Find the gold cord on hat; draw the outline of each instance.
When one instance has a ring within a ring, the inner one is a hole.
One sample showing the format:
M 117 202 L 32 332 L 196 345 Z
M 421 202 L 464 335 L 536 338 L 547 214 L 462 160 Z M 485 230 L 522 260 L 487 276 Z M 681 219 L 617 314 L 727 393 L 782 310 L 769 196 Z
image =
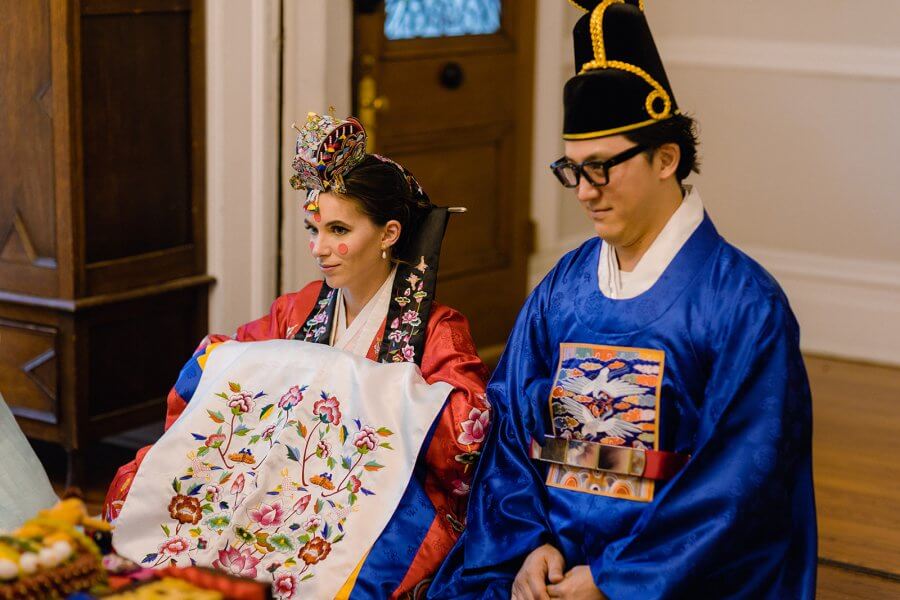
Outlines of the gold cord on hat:
M 603 20 L 606 9 L 613 4 L 626 4 L 626 0 L 603 0 L 592 12 L 590 22 L 590 30 L 594 52 L 594 60 L 584 64 L 579 72 L 581 74 L 592 70 L 612 68 L 630 73 L 639 77 L 649 84 L 653 89 L 646 99 L 645 108 L 649 116 L 656 120 L 661 120 L 671 116 L 672 100 L 665 88 L 643 69 L 635 65 L 615 60 L 607 60 L 603 32 Z M 663 100 L 663 109 L 659 112 L 652 107 L 656 100 Z M 639 4 L 639 9 L 643 12 L 643 0 Z

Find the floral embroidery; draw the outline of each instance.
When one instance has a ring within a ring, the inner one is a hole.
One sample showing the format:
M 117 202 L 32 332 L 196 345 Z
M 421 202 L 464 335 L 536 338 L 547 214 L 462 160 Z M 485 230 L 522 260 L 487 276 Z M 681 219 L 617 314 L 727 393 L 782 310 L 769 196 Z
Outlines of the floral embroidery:
M 168 503 L 168 516 L 173 520 L 159 524 L 164 535 L 155 552 L 147 555 L 141 563 L 152 567 L 196 563 L 198 553 L 225 536 L 224 548 L 220 541 L 213 566 L 241 577 L 271 576 L 275 598 L 297 597 L 302 582 L 316 576 L 315 565 L 329 559 L 333 546 L 343 540 L 349 517 L 356 511 L 361 497 L 375 495 L 366 485 L 366 474 L 385 468 L 377 459 L 378 454 L 394 450 L 386 439 L 394 434 L 387 428 L 365 424 L 345 414 L 339 398 L 322 390 L 312 406 L 310 418 L 296 414 L 308 386 L 295 384 L 270 403 L 266 392 L 246 390 L 240 383 L 230 382 L 226 390 L 215 394 L 222 404 L 206 411 L 211 431 L 191 434 L 197 446 L 188 453 L 186 466 L 170 484 L 174 493 Z M 270 490 L 258 486 L 256 474 L 268 457 L 281 448 L 295 467 L 281 469 L 280 483 Z M 290 440 L 300 440 L 296 447 Z
M 483 442 L 490 423 L 489 410 L 482 411 L 474 407 L 470 412 L 469 416 L 469 420 L 464 421 L 460 424 L 463 431 L 458 438 L 458 442 L 465 445 L 478 444 Z
M 420 276 L 413 272 L 408 275 L 406 279 L 407 286 L 400 295 L 396 296 L 393 300 L 396 304 L 404 308 L 410 306 L 398 317 L 393 319 L 386 331 L 386 336 L 389 343 L 387 352 L 390 362 L 415 362 L 416 358 L 415 347 L 409 343 L 419 333 L 423 323 L 421 316 L 423 302 L 428 296 L 428 292 L 424 288 L 425 283 Z M 424 275 L 427 266 L 423 256 L 418 265 L 414 268 Z
M 306 321 L 305 325 L 301 331 L 303 341 L 312 342 L 321 342 L 321 338 L 327 332 L 328 308 L 335 294 L 335 289 L 330 289 L 326 295 L 317 302 L 317 307 L 312 317 Z

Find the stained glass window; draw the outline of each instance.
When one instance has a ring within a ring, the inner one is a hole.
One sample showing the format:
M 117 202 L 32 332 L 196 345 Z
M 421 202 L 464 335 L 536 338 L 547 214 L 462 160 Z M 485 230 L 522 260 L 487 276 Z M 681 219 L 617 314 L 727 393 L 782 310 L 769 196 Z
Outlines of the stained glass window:
M 497 32 L 500 28 L 501 0 L 386 0 L 385 36 L 390 40 L 399 40 L 419 37 L 430 38 L 434 37 L 491 34 Z

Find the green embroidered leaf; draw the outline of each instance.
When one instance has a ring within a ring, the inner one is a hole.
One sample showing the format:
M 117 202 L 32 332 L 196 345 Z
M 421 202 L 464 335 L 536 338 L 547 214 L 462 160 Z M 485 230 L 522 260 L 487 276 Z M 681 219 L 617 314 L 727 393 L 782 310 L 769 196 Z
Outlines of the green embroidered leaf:
M 228 471 L 220 478 L 219 485 L 221 485 L 225 483 L 231 479 L 232 473 L 231 471 Z
M 347 470 L 350 470 L 352 464 L 349 458 L 345 457 L 342 457 L 341 462 L 342 467 Z
M 287 446 L 287 450 L 288 458 L 291 460 L 299 462 L 301 461 L 301 452 L 298 448 L 291 446 Z
M 180 493 L 181 489 L 181 484 L 178 478 L 174 478 L 172 484 L 173 489 L 177 493 L 175 494 Z
M 356 503 L 357 499 L 357 495 L 353 493 L 350 493 L 349 498 L 349 502 L 350 506 L 352 506 Z
M 314 509 L 314 513 L 316 514 L 320 513 L 321 510 L 324 505 L 324 504 L 323 500 L 319 499 L 316 503 Z
M 224 393 L 222 392 L 221 392 L 214 394 L 218 397 L 220 397 L 226 400 L 228 400 L 228 396 Z
M 189 530 L 190 535 L 195 538 L 200 536 L 203 530 L 199 527 L 196 528 L 193 528 Z
M 269 404 L 262 408 L 260 414 L 260 421 L 267 419 L 271 415 L 273 411 L 274 404 Z
M 197 449 L 197 455 L 198 457 L 202 457 L 204 456 L 209 452 L 210 448 L 206 446 L 203 446 Z
M 251 445 L 256 444 L 259 440 L 261 436 L 257 434 L 250 437 L 249 445 Z
M 241 392 L 241 387 L 239 383 L 231 382 L 228 383 L 228 384 L 231 391 L 235 393 Z
M 213 507 L 209 504 L 205 504 L 201 506 L 201 511 L 205 513 L 209 513 L 213 512 Z
M 329 457 L 326 462 L 329 469 L 329 470 L 333 470 L 336 464 L 336 461 L 333 457 Z
M 309 534 L 305 534 L 301 536 L 298 539 L 299 544 L 305 544 L 309 542 L 311 538 Z M 285 565 L 286 566 L 288 566 L 286 560 Z
M 364 469 L 368 471 L 377 471 L 381 469 L 385 465 L 382 465 L 373 460 L 368 462 L 364 465 Z
M 389 429 L 385 427 L 380 427 L 377 431 L 378 434 L 383 437 L 388 437 L 394 434 L 393 433 L 390 429 Z
M 296 565 L 296 561 L 292 558 L 290 558 L 284 562 L 284 566 L 289 568 Z
M 224 423 L 224 418 L 221 412 L 217 411 L 213 412 L 212 410 L 207 410 L 209 416 L 212 421 L 218 424 Z
M 331 542 L 333 544 L 340 542 L 344 537 L 345 533 L 341 533 L 337 535 Z
M 380 443 L 379 446 L 388 449 L 393 450 L 392 446 L 387 442 L 382 442 L 384 443 Z
M 302 580 L 300 581 L 305 581 L 311 579 L 313 576 L 314 578 L 314 573 L 309 573 L 300 579 Z
M 171 536 L 170 531 L 167 525 L 163 524 L 161 524 L 161 527 L 167 537 L 169 537 Z
M 239 436 L 245 436 L 252 430 L 249 428 L 245 425 L 241 425 L 234 431 L 234 435 Z

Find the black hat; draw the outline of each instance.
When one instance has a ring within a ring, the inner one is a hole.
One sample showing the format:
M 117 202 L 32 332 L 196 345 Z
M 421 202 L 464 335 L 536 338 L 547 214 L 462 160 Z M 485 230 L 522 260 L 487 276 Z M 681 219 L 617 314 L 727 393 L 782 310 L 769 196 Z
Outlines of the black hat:
M 564 90 L 564 139 L 573 140 L 610 136 L 645 127 L 667 119 L 678 113 L 677 105 L 643 10 L 644 0 L 568 0 L 587 13 L 578 20 L 573 31 L 576 75 L 567 81 Z

